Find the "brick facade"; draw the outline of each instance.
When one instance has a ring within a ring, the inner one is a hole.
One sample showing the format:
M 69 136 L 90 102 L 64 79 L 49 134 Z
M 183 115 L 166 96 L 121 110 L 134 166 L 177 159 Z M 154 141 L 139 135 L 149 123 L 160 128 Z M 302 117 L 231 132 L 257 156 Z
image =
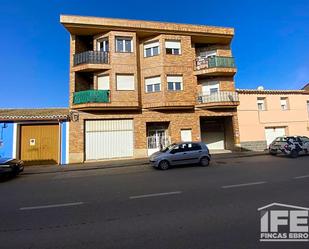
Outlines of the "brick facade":
M 235 92 L 233 77 L 237 68 L 212 68 L 212 73 L 206 72 L 196 73 L 194 65 L 197 54 L 200 49 L 217 50 L 217 56 L 231 57 L 230 43 L 234 33 L 233 29 L 195 25 L 173 24 L 155 22 L 124 20 L 116 19 L 61 16 L 61 21 L 70 33 L 70 109 L 79 113 L 78 121 L 70 122 L 69 153 L 70 163 L 85 161 L 84 120 L 133 119 L 134 129 L 134 157 L 145 157 L 147 153 L 147 123 L 164 122 L 168 123 L 168 133 L 172 142 L 180 141 L 181 129 L 191 129 L 193 142 L 202 140 L 200 124 L 202 120 L 219 118 L 224 126 L 225 148 L 230 149 L 237 149 L 239 145 L 239 134 L 236 107 L 236 102 L 224 104 L 215 104 L 210 108 L 199 106 L 198 97 L 202 90 L 201 82 L 214 81 L 219 82 L 219 91 L 226 91 Z M 109 75 L 110 93 L 110 103 L 88 103 L 73 105 L 73 96 L 74 92 L 90 89 L 97 89 L 97 76 L 102 74 Z M 91 64 L 73 65 L 73 55 L 88 50 L 97 50 L 97 39 L 107 38 L 109 42 L 109 61 L 106 65 Z M 133 74 L 135 81 L 135 91 L 120 91 L 116 89 L 116 74 Z M 131 37 L 133 42 L 133 51 L 129 53 L 120 53 L 115 50 L 116 37 Z M 150 93 L 145 92 L 145 78 L 161 76 L 161 91 Z M 180 91 L 169 91 L 167 87 L 167 78 L 169 76 L 182 76 L 184 88 Z M 158 41 L 160 46 L 160 53 L 155 56 L 144 58 L 144 44 L 152 41 Z M 181 42 L 181 54 L 177 55 L 167 54 L 165 48 L 165 40 L 176 40 Z
M 84 138 L 84 124 L 85 120 L 99 120 L 122 119 L 133 119 L 134 129 L 134 157 L 146 157 L 147 153 L 146 124 L 150 122 L 169 122 L 169 128 L 168 132 L 171 137 L 172 142 L 177 142 L 181 141 L 180 134 L 180 129 L 192 129 L 192 141 L 201 141 L 200 120 L 201 117 L 231 117 L 231 124 L 229 124 L 234 143 L 229 149 L 238 149 L 233 146 L 239 146 L 239 136 L 237 114 L 235 110 L 224 110 L 219 112 L 204 110 L 182 110 L 150 111 L 146 110 L 144 111 L 121 111 L 99 112 L 79 112 L 79 122 L 70 122 L 70 137 L 69 142 L 70 154 L 69 158 L 71 163 L 76 162 L 80 162 L 84 160 L 84 153 L 85 149 Z

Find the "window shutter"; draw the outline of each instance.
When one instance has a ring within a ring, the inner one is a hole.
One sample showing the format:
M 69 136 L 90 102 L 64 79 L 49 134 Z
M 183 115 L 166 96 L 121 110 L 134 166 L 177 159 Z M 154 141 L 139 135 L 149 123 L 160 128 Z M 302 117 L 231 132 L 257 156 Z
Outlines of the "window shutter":
M 149 78 L 146 78 L 145 81 L 145 85 L 148 85 L 161 83 L 161 78 L 159 77 L 153 77 Z
M 134 75 L 117 75 L 116 78 L 117 76 L 116 82 L 117 80 L 117 90 L 134 90 L 135 88 L 134 79 Z
M 159 46 L 159 42 L 157 41 L 155 42 L 151 42 L 144 45 L 144 49 L 146 49 Z
M 167 76 L 167 82 L 178 82 L 182 83 L 183 79 L 182 80 L 182 76 Z
M 281 98 L 280 103 L 281 101 L 281 105 L 287 105 L 287 99 L 285 98 Z
M 180 41 L 165 41 L 165 47 L 167 48 L 174 49 L 172 48 L 176 49 L 180 49 L 181 48 L 181 44 Z
M 98 90 L 110 90 L 109 80 L 109 76 L 107 75 L 101 75 L 103 76 L 98 76 Z

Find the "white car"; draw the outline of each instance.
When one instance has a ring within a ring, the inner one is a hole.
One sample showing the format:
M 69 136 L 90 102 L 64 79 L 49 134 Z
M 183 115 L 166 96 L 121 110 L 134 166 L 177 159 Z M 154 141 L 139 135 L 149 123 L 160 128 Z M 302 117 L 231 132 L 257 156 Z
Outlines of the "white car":
M 298 155 L 303 154 L 309 154 L 309 138 L 304 136 L 282 136 L 284 137 L 279 137 L 274 140 L 270 145 L 269 148 L 269 152 L 271 155 L 275 155 L 279 153 L 283 153 L 290 156 L 291 157 L 296 158 Z

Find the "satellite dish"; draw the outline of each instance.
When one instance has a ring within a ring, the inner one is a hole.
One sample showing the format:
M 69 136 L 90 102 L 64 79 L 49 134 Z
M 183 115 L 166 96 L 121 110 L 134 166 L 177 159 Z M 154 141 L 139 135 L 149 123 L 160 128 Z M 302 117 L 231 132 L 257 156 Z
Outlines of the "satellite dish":
M 257 90 L 263 91 L 264 89 L 264 87 L 262 86 L 258 86 Z

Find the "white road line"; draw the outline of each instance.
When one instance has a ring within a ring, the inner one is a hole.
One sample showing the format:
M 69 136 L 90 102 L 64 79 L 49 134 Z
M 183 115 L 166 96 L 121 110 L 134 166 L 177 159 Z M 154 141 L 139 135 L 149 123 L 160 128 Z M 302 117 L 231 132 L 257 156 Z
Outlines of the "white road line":
M 66 203 L 60 204 L 44 205 L 40 206 L 24 207 L 18 209 L 20 210 L 31 210 L 42 209 L 53 208 L 62 207 L 75 206 L 85 204 L 82 202 L 74 202 L 72 203 Z
M 309 175 L 304 175 L 300 176 L 294 177 L 294 179 L 298 179 L 309 178 Z
M 138 199 L 142 198 L 155 197 L 160 196 L 173 195 L 180 194 L 183 192 L 181 191 L 174 191 L 172 192 L 168 192 L 158 193 L 150 194 L 135 196 L 130 196 L 129 199 Z
M 227 189 L 228 188 L 244 187 L 248 186 L 257 185 L 264 184 L 267 182 L 263 181 L 259 181 L 261 182 L 254 182 L 239 184 L 234 185 L 230 185 L 222 186 L 221 188 Z

